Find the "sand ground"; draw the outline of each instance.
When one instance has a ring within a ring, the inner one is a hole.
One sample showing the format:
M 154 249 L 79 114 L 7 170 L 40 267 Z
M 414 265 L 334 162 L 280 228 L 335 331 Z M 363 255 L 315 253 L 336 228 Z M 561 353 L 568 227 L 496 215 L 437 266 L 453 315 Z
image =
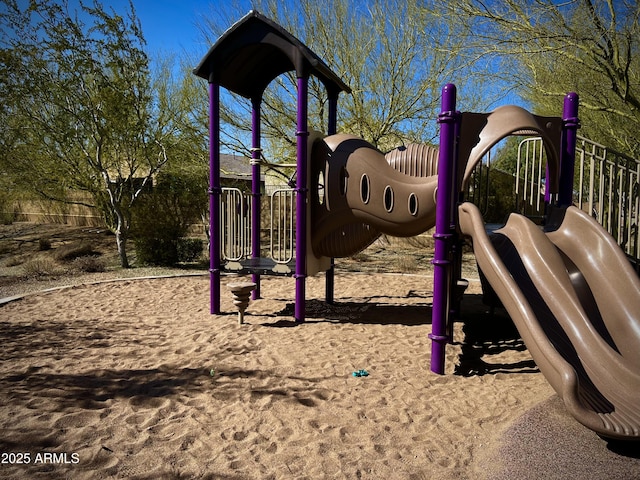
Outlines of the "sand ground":
M 0 306 L 0 437 L 2 478 L 264 479 L 301 478 L 389 479 L 640 478 L 639 445 L 613 446 L 572 420 L 548 383 L 537 370 L 517 333 L 502 314 L 489 315 L 481 304 L 479 283 L 472 280 L 463 304 L 465 323 L 456 323 L 453 343 L 447 347 L 447 375 L 435 375 L 429 370 L 432 290 L 429 276 L 344 273 L 336 278 L 336 305 L 325 305 L 323 277 L 308 278 L 307 322 L 299 326 L 292 322 L 293 279 L 268 277 L 262 279 L 262 299 L 251 301 L 243 324 L 239 326 L 230 295 L 224 286 L 223 315 L 211 316 L 208 311 L 208 281 L 206 276 L 121 281 L 80 286 L 26 297 Z M 370 376 L 354 377 L 352 372 L 365 368 Z

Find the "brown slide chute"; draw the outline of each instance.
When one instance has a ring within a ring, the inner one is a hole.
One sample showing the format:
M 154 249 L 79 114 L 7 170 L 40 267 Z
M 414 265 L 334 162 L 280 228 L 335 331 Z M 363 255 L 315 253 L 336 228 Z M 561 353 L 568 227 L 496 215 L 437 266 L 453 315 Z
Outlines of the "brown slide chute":
M 482 216 L 473 204 L 465 203 L 459 207 L 460 230 L 471 239 L 479 267 L 516 325 L 532 356 L 539 368 L 564 402 L 569 412 L 581 423 L 607 439 L 640 440 L 640 281 L 623 253 L 610 235 L 593 219 L 575 207 L 556 210 L 546 233 L 524 216 L 512 214 L 505 226 L 488 236 Z

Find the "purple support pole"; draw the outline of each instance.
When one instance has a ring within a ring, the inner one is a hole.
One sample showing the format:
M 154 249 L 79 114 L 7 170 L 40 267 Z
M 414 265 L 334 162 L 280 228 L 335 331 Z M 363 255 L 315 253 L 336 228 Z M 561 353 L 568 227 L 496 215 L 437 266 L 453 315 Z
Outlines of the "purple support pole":
M 260 113 L 261 97 L 252 99 L 252 185 L 251 218 L 251 254 L 252 258 L 260 258 L 261 204 L 261 187 L 260 182 L 261 170 L 260 166 L 261 142 L 261 131 L 260 127 L 261 115 Z M 257 285 L 252 294 L 252 299 L 256 299 L 260 298 L 260 275 L 254 273 L 251 280 Z
M 329 96 L 328 103 L 328 122 L 327 131 L 328 135 L 334 135 L 337 130 L 337 113 L 338 93 Z
M 327 131 L 328 135 L 332 135 L 336 133 L 337 129 L 337 111 L 338 93 L 333 95 L 329 95 L 328 116 L 328 124 Z M 326 302 L 330 304 L 334 304 L 335 276 L 334 258 L 331 258 L 331 265 L 325 274 L 325 294 Z
M 210 314 L 219 314 L 221 310 L 220 303 L 221 246 L 220 237 L 220 196 L 221 192 L 220 175 L 220 145 L 219 84 L 210 81 L 209 85 L 210 103 L 210 123 L 209 128 L 210 132 L 210 199 L 209 203 L 210 213 Z
M 548 164 L 545 167 L 545 186 L 544 199 L 545 205 L 549 205 L 551 203 L 550 182 L 550 172 Z
M 306 272 L 307 213 L 307 197 L 308 193 L 307 182 L 307 145 L 308 133 L 307 116 L 308 76 L 298 78 L 297 87 L 298 92 L 297 131 L 297 166 L 296 189 L 296 237 L 295 254 L 296 258 L 295 267 L 295 322 L 305 322 Z
M 576 93 L 572 92 L 566 95 L 564 99 L 563 112 L 563 128 L 561 146 L 560 177 L 558 206 L 569 206 L 573 204 L 573 187 L 575 156 L 575 152 L 577 137 L 577 130 L 579 126 L 578 112 L 579 98 Z
M 452 84 L 446 84 L 442 91 L 442 108 L 438 120 L 440 127 L 440 140 L 438 170 L 438 180 L 436 204 L 436 222 L 434 263 L 434 293 L 432 313 L 432 333 L 428 336 L 432 340 L 431 355 L 431 371 L 438 374 L 444 374 L 445 362 L 445 347 L 449 340 L 447 329 L 449 309 L 451 272 L 452 266 L 450 257 L 453 237 L 451 226 L 453 222 L 454 195 L 456 196 L 454 158 L 456 126 L 456 87 Z

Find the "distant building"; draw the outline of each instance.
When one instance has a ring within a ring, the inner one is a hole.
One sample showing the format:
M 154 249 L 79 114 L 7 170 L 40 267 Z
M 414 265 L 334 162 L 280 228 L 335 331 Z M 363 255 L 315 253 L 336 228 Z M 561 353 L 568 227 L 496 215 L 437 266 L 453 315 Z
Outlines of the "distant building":
M 251 159 L 241 156 L 230 154 L 220 154 L 220 161 L 221 183 L 222 187 L 230 187 L 237 188 L 244 192 L 251 192 Z M 261 173 L 261 191 L 264 193 L 265 175 Z

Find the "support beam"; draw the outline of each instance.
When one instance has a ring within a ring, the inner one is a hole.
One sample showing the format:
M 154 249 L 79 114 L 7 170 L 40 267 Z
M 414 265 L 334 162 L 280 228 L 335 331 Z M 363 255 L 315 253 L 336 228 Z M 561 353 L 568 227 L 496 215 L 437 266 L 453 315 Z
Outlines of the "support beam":
M 339 92 L 334 93 L 336 94 L 329 93 L 328 118 L 328 124 L 327 131 L 328 135 L 334 135 L 337 131 L 337 105 Z M 325 299 L 328 304 L 334 304 L 335 277 L 335 263 L 334 258 L 330 258 L 331 265 L 325 274 Z
M 563 112 L 563 127 L 561 144 L 560 175 L 558 203 L 560 207 L 573 205 L 573 189 L 575 156 L 575 152 L 577 137 L 577 130 L 579 126 L 578 110 L 579 98 L 576 93 L 571 92 L 566 95 L 564 99 Z
M 307 207 L 308 198 L 307 177 L 307 155 L 308 123 L 308 76 L 298 78 L 297 84 L 298 94 L 297 129 L 297 166 L 296 189 L 296 213 L 295 278 L 295 322 L 305 322 L 306 282 L 307 271 L 306 267 L 307 241 Z
M 453 211 L 455 207 L 456 183 L 454 163 L 456 124 L 457 119 L 456 108 L 456 87 L 452 84 L 446 84 L 442 91 L 442 101 L 441 112 L 437 120 L 440 125 L 440 140 L 438 170 L 438 181 L 436 205 L 436 222 L 434 263 L 434 295 L 432 313 L 432 332 L 429 336 L 432 342 L 431 351 L 431 371 L 438 374 L 444 374 L 445 364 L 445 351 L 446 345 L 450 340 L 447 330 L 449 313 L 450 291 L 452 270 L 451 249 L 453 240 L 452 227 L 454 222 Z
M 259 258 L 261 253 L 260 248 L 261 217 L 261 170 L 260 166 L 261 152 L 261 112 L 260 112 L 262 97 L 252 98 L 252 146 L 251 150 L 252 154 L 251 168 L 252 174 L 251 211 L 251 254 L 252 258 Z M 252 281 L 256 286 L 252 293 L 252 299 L 257 299 L 261 297 L 260 284 L 260 274 L 252 274 Z
M 210 187 L 209 193 L 210 197 L 209 205 L 210 215 L 210 224 L 209 228 L 210 236 L 210 314 L 219 314 L 221 309 L 220 304 L 221 249 L 220 201 L 221 190 L 220 175 L 220 113 L 219 109 L 220 103 L 220 85 L 212 81 L 209 84 L 210 108 L 209 115 L 210 123 L 209 127 L 210 141 L 210 177 L 209 181 Z

